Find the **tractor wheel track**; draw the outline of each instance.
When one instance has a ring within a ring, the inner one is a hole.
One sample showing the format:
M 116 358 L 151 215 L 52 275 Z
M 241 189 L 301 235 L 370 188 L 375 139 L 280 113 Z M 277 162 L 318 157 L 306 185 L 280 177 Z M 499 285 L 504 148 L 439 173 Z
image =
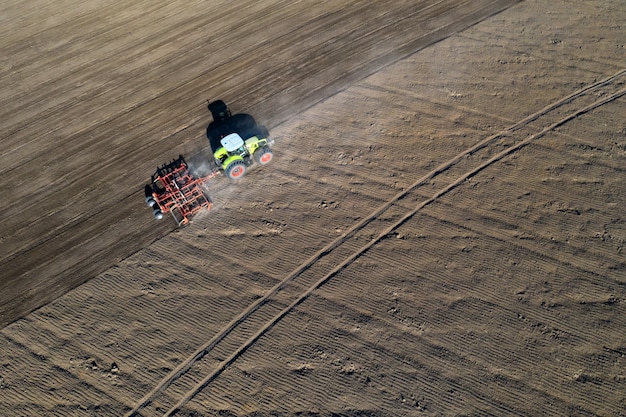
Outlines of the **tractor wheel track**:
M 252 303 L 164 378 L 128 412 L 127 416 L 139 415 L 141 410 L 152 404 L 160 412 L 166 409 L 165 417 L 175 414 L 198 393 L 215 379 L 262 336 L 321 286 L 421 210 L 483 170 L 571 120 L 626 95 L 623 78 L 626 73 L 626 68 L 617 73 L 577 91 L 524 118 L 508 128 L 477 143 L 437 167 L 391 198 L 336 239 L 315 253 L 286 276 L 263 296 Z M 498 139 L 512 136 L 525 127 L 534 128 L 535 133 L 514 141 L 503 149 L 490 147 Z M 439 190 L 426 199 L 412 192 L 431 181 Z M 542 120 L 539 129 L 531 124 L 564 108 L 568 111 L 565 115 L 556 113 L 556 120 Z M 600 99 L 588 93 L 597 91 L 605 87 Z M 408 209 L 412 197 L 419 203 Z M 335 260 L 324 259 L 332 254 Z M 197 380 L 197 375 L 205 375 L 201 380 Z M 159 395 L 160 401 L 154 400 Z

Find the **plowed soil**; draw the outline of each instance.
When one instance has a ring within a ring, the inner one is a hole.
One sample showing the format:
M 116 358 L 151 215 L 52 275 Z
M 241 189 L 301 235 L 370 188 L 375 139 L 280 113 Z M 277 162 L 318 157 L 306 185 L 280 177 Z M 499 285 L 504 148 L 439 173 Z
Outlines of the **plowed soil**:
M 626 55 L 624 31 L 626 8 L 622 1 L 475 0 L 471 1 L 170 1 L 32 1 L 27 4 L 0 3 L 1 196 L 0 279 L 0 416 L 72 415 L 305 416 L 538 415 L 626 416 L 626 217 Z M 276 142 L 272 165 L 254 168 L 237 184 L 218 177 L 207 185 L 215 207 L 180 229 L 168 217 L 157 223 L 143 202 L 143 187 L 155 167 L 182 154 L 197 164 L 209 157 L 204 130 L 210 120 L 205 100 L 223 98 L 235 112 L 248 111 L 269 128 Z

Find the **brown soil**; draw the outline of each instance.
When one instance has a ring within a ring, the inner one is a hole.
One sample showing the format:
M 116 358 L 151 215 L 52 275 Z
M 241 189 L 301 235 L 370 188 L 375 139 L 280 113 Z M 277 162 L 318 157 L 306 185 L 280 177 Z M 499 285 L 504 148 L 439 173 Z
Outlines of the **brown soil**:
M 2 120 L 0 154 L 4 219 L 0 239 L 0 415 L 235 415 L 322 416 L 515 415 L 626 415 L 626 262 L 624 257 L 626 189 L 626 75 L 622 2 L 513 1 L 365 2 L 262 1 L 234 2 L 63 1 L 52 4 L 42 0 L 25 6 L 1 5 Z M 156 223 L 143 202 L 143 186 L 156 166 L 182 153 L 200 161 L 205 153 L 206 99 L 223 98 L 236 111 L 250 112 L 269 127 L 276 141 L 274 161 L 233 185 L 221 177 L 209 184 L 214 209 L 179 230 L 169 219 Z

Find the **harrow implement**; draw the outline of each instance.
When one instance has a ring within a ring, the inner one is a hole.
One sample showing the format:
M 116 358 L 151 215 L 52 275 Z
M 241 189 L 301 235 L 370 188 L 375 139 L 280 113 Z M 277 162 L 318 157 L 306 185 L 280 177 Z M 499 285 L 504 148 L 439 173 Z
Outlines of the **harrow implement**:
M 151 178 L 151 183 L 145 186 L 145 202 L 152 208 L 155 218 L 160 219 L 167 213 L 171 214 L 179 226 L 187 224 L 192 216 L 203 210 L 209 211 L 212 205 L 211 201 L 204 191 L 203 186 L 207 181 L 220 174 L 220 171 L 214 171 L 205 176 L 197 177 L 190 172 L 188 165 L 181 154 L 178 158 L 159 167 Z

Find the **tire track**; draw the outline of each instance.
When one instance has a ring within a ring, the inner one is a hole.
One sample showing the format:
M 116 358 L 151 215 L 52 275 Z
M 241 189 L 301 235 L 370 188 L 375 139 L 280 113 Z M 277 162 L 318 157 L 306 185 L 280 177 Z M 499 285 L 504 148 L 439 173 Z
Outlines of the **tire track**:
M 158 395 L 175 386 L 193 387 L 185 390 L 185 395 L 163 415 L 168 416 L 175 414 L 200 391 L 214 380 L 263 335 L 313 293 L 317 289 L 424 208 L 462 184 L 469 178 L 555 129 L 579 116 L 625 95 L 626 89 L 617 90 L 620 78 L 626 73 L 626 69 L 575 92 L 557 101 L 516 123 L 500 133 L 490 136 L 440 165 L 383 204 L 336 239 L 318 251 L 297 267 L 263 296 L 251 304 L 161 381 L 136 404 L 126 416 L 136 415 Z M 431 197 L 421 201 L 409 211 L 396 203 L 410 198 L 417 188 L 451 173 L 459 166 L 463 166 L 468 159 L 473 160 L 475 166 L 468 170 L 464 166 L 462 173 L 451 180 L 447 179 Z M 489 145 L 498 139 L 528 126 L 537 120 L 545 128 L 523 139 L 515 141 L 504 149 L 492 149 Z M 580 103 L 564 117 L 559 110 L 568 105 L 576 104 L 574 100 L 587 97 L 588 92 L 606 87 L 611 88 L 612 83 L 615 91 L 590 104 Z M 192 367 L 196 370 L 201 369 L 201 375 L 206 375 L 201 381 L 195 381 L 187 375 Z M 552 111 L 557 113 L 558 120 L 550 122 L 541 119 L 545 116 L 551 116 Z M 226 344 L 237 348 L 214 356 Z M 349 255 L 342 255 L 337 259 L 324 259 L 347 250 Z M 257 329 L 247 325 L 252 321 L 261 324 Z M 465 158 L 469 155 L 482 158 Z M 212 367 L 216 360 L 220 364 Z M 272 317 L 265 321 L 263 317 Z

